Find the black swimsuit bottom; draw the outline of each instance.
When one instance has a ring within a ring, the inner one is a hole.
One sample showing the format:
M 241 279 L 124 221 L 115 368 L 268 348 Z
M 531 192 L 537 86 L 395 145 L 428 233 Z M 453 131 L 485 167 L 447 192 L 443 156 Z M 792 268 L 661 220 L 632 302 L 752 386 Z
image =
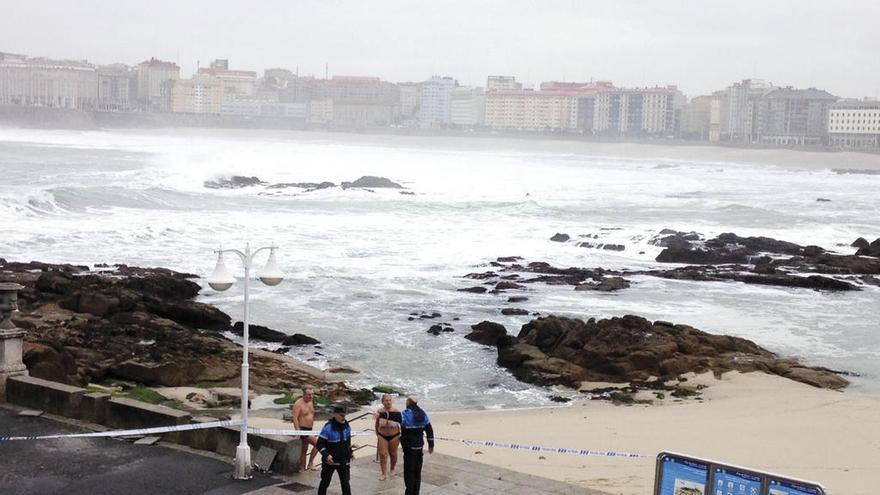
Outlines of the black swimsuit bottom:
M 396 433 L 392 435 L 387 435 L 380 433 L 377 432 L 377 436 L 378 435 L 383 438 L 387 441 L 389 442 L 396 438 L 396 437 L 400 436 L 400 432 Z

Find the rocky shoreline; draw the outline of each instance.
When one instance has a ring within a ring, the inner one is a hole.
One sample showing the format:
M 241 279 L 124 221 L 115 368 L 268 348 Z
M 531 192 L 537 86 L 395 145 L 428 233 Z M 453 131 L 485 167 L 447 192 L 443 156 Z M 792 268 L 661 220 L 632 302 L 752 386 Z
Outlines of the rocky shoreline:
M 13 319 L 17 326 L 26 330 L 23 358 L 32 376 L 77 386 L 120 379 L 148 386 L 238 386 L 241 361 L 241 346 L 221 335 L 225 331 L 236 332 L 230 317 L 217 308 L 194 300 L 202 287 L 191 280 L 197 276 L 159 268 L 141 268 L 122 265 L 101 265 L 92 270 L 85 266 L 34 262 L 20 263 L 0 259 L 0 281 L 17 282 L 25 287 L 19 294 L 19 311 Z M 374 395 L 351 389 L 325 372 L 282 354 L 251 349 L 250 388 L 257 393 L 281 393 L 312 384 L 326 399 L 365 403 L 370 402 Z M 301 334 L 289 335 L 276 332 L 285 345 L 314 345 L 317 341 Z M 269 330 L 254 325 L 255 339 L 264 335 Z

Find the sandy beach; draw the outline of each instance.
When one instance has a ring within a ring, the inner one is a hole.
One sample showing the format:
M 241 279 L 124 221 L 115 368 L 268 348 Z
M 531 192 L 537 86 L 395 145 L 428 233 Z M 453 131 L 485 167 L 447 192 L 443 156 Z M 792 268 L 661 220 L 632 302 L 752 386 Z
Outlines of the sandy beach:
M 844 393 L 815 388 L 778 377 L 758 373 L 742 374 L 732 372 L 718 380 L 707 374 L 695 379 L 708 385 L 703 394 L 704 400 L 664 401 L 662 405 L 616 406 L 603 401 L 580 402 L 566 407 L 497 411 L 431 413 L 436 435 L 465 439 L 490 440 L 556 447 L 637 452 L 648 456 L 639 459 L 587 457 L 558 454 L 541 454 L 492 448 L 470 447 L 460 443 L 438 442 L 437 449 L 448 454 L 510 469 L 622 495 L 647 494 L 653 489 L 655 455 L 660 451 L 669 450 L 823 483 L 832 494 L 869 495 L 877 492 L 872 477 L 880 464 L 880 397 L 852 391 Z

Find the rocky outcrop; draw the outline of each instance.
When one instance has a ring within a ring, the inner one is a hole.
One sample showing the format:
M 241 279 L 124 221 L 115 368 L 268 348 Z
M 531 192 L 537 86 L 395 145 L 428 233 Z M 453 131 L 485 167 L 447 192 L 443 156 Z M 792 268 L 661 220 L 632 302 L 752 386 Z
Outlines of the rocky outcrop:
M 857 256 L 869 256 L 871 257 L 880 258 L 880 237 L 869 244 L 865 245 L 861 245 L 856 253 Z
M 709 371 L 719 374 L 733 370 L 744 372 L 757 371 L 775 374 L 816 386 L 837 389 L 847 386 L 847 380 L 830 370 L 803 366 L 793 359 L 780 358 L 751 341 L 735 337 L 709 334 L 689 326 L 658 321 L 653 323 L 641 317 L 628 316 L 586 321 L 553 316 L 535 319 L 523 326 L 517 337 L 498 338 L 498 364 L 509 369 L 521 381 L 543 385 L 563 385 L 578 387 L 582 381 L 628 382 L 648 380 L 651 376 L 666 379 L 690 372 L 699 373 Z
M 551 241 L 558 242 L 566 242 L 570 240 L 570 236 L 568 234 L 562 233 L 555 233 L 550 239 Z
M 498 343 L 498 341 L 507 335 L 506 328 L 502 325 L 494 322 L 486 321 L 471 326 L 472 331 L 465 336 L 466 339 L 485 345 L 494 346 Z
M 24 359 L 32 376 L 79 386 L 113 377 L 136 381 L 148 385 L 178 386 L 204 382 L 236 385 L 240 373 L 241 347 L 217 332 L 231 329 L 229 316 L 214 307 L 192 300 L 201 288 L 186 275 L 168 270 L 120 266 L 106 266 L 94 271 L 82 266 L 23 263 L 0 261 L 0 281 L 13 281 L 26 286 L 19 294 L 20 313 L 15 314 L 15 323 L 26 330 Z M 251 384 L 256 391 L 271 391 L 293 388 L 308 382 L 338 395 L 345 395 L 346 386 L 327 381 L 322 372 L 288 357 L 251 349 Z M 280 334 L 282 341 L 317 343 L 306 336 Z
M 267 189 L 276 189 L 297 188 L 306 189 L 307 191 L 311 191 L 325 189 L 335 187 L 335 183 L 327 181 L 318 183 L 312 182 L 282 183 L 278 183 L 267 186 Z
M 248 177 L 235 175 L 236 176 L 223 177 L 213 180 L 204 182 L 203 187 L 213 189 L 236 189 L 258 185 L 262 185 L 266 183 L 255 176 Z
M 352 182 L 342 182 L 341 186 L 343 189 L 354 188 L 384 188 L 403 189 L 403 186 L 390 180 L 388 178 L 372 176 L 363 176 Z

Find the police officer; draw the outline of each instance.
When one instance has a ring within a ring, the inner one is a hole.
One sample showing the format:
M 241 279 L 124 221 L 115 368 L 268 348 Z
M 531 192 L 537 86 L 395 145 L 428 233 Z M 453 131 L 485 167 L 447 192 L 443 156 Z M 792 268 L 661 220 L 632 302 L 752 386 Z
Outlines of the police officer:
M 428 416 L 419 406 L 416 396 L 408 396 L 406 402 L 406 409 L 402 412 L 375 412 L 373 417 L 386 419 L 400 423 L 402 428 L 401 445 L 403 447 L 405 495 L 418 495 L 420 488 L 424 441 L 427 436 L 428 452 L 433 454 L 434 446 L 434 432 Z
M 317 447 L 322 456 L 321 479 L 318 490 L 318 495 L 325 495 L 330 484 L 334 471 L 338 473 L 343 495 L 351 495 L 350 480 L 350 463 L 352 458 L 351 437 L 351 430 L 348 422 L 345 418 L 346 408 L 337 405 L 333 410 L 333 416 L 323 427 L 317 441 Z

